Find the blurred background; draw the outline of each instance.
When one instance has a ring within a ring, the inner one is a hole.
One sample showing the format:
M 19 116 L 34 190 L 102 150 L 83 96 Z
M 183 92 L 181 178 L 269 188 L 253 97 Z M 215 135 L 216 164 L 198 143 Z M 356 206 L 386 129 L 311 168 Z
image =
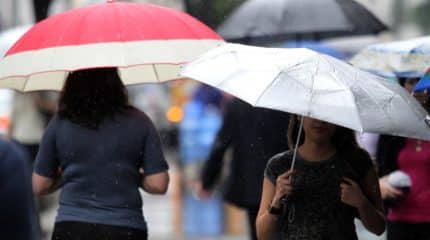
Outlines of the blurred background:
M 143 194 L 145 213 L 149 226 L 150 239 L 247 239 L 246 218 L 241 210 L 224 203 L 218 193 L 205 206 L 204 213 L 210 221 L 203 224 L 195 221 L 194 215 L 203 213 L 198 201 L 189 200 L 194 198 L 190 186 L 198 174 L 199 167 L 207 154 L 221 120 L 222 108 L 209 110 L 203 119 L 193 119 L 193 112 L 198 111 L 198 105 L 189 104 L 199 99 L 196 97 L 199 84 L 188 81 L 176 81 L 164 84 L 149 84 L 129 87 L 129 94 L 134 105 L 148 114 L 156 125 L 160 133 L 171 168 L 172 181 L 167 196 L 151 196 Z M 417 37 L 430 33 L 430 0 L 358 0 L 391 29 L 378 35 L 367 36 L 334 38 L 325 40 L 324 44 L 342 54 L 343 58 L 347 59 L 366 46 L 373 43 Z M 31 148 L 37 145 L 46 122 L 55 109 L 56 93 L 45 92 L 21 94 L 6 90 L 0 90 L 0 132 Z M 102 2 L 97 0 L 0 0 L 0 50 L 3 56 L 6 47 L 15 36 L 24 32 L 27 26 L 46 17 L 69 9 Z M 245 0 L 142 0 L 134 2 L 148 2 L 186 11 L 216 30 L 228 15 Z M 45 239 L 49 239 L 55 218 L 57 195 L 39 201 L 40 219 Z M 360 228 L 360 238 L 364 240 L 377 239 Z M 204 152 L 189 151 L 190 146 L 197 148 Z M 201 154 L 198 158 L 189 154 Z M 188 142 L 191 138 L 195 142 Z M 201 161 L 192 160 L 197 158 Z

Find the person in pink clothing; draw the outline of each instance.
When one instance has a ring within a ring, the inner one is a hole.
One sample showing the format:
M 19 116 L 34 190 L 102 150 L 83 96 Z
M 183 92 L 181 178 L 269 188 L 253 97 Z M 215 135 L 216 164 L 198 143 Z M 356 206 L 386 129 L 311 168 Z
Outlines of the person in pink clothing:
M 379 169 L 381 194 L 386 203 L 387 217 L 388 222 L 387 227 L 387 240 L 430 240 L 430 142 L 415 139 L 381 135 L 378 143 L 376 157 Z M 411 183 L 410 188 L 406 189 L 396 188 L 388 181 L 390 174 L 399 170 L 408 176 Z M 399 79 L 401 85 L 411 92 L 418 80 L 417 78 L 408 78 L 406 79 Z M 415 97 L 426 107 L 428 107 L 428 96 L 425 94 L 419 94 Z

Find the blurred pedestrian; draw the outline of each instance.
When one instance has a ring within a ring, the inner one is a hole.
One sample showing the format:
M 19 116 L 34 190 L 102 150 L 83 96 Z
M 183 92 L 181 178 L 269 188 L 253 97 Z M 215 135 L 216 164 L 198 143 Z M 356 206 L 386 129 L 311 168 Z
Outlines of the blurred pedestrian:
M 193 183 L 199 178 L 200 170 L 207 159 L 216 136 L 222 122 L 222 116 L 221 109 L 224 99 L 221 92 L 209 86 L 201 84 L 193 91 L 192 96 L 188 102 L 184 104 L 184 116 L 179 125 L 179 149 L 181 174 L 183 183 L 182 194 L 183 211 L 182 218 L 184 232 L 188 235 L 196 235 L 200 236 L 215 235 L 221 234 L 223 230 L 223 203 L 221 197 L 216 195 L 204 200 L 198 199 L 192 191 Z
M 19 144 L 29 157 L 32 164 L 35 160 L 41 139 L 45 128 L 50 118 L 55 111 L 56 107 L 55 101 L 57 98 L 57 94 L 50 92 L 43 92 L 21 93 L 16 92 L 13 97 L 13 101 L 10 125 L 9 130 L 9 137 L 15 142 Z M 53 205 L 54 201 L 56 201 L 56 196 L 53 195 L 42 197 L 37 199 L 37 205 L 36 203 L 39 218 L 43 218 L 44 214 L 46 214 Z M 45 226 L 42 225 L 41 233 L 43 238 L 47 234 L 47 230 Z
M 262 197 L 257 222 L 257 232 L 260 240 L 276 238 L 292 240 L 298 239 L 303 240 L 358 240 L 353 219 L 359 217 L 367 229 L 373 233 L 379 235 L 385 231 L 385 225 L 377 176 L 369 156 L 365 151 L 358 147 L 353 131 L 348 129 L 315 119 L 304 117 L 303 124 L 304 135 L 300 137 L 297 158 L 293 171 L 290 170 L 293 157 L 293 149 L 274 156 L 266 166 Z M 292 145 L 298 139 L 299 123 L 296 117 L 291 117 L 289 133 L 289 141 Z
M 39 22 L 45 19 L 48 15 L 50 5 L 52 1 L 53 0 L 33 0 L 33 8 L 36 22 Z
M 260 108 L 256 108 L 236 98 L 227 103 L 225 109 L 222 126 L 219 130 L 208 159 L 205 163 L 201 172 L 200 182 L 197 186 L 197 192 L 199 197 L 204 198 L 208 198 L 212 193 L 221 175 L 224 162 L 224 157 L 228 149 L 232 148 L 232 158 L 228 167 L 229 172 L 223 187 L 223 194 L 226 201 L 243 209 L 245 209 L 247 214 L 251 239 L 257 239 L 256 234 L 255 225 L 261 194 L 261 187 L 263 183 L 263 175 L 265 166 L 270 157 L 288 148 L 287 139 L 287 134 L 289 115 L 283 112 Z
M 92 240 L 147 239 L 147 225 L 142 213 L 142 201 L 139 191 L 139 187 L 151 194 L 165 194 L 169 180 L 167 171 L 168 167 L 161 148 L 159 137 L 152 122 L 146 115 L 128 104 L 126 90 L 118 75 L 116 68 L 101 68 L 70 72 L 60 96 L 58 114 L 53 117 L 44 134 L 36 160 L 33 178 L 33 191 L 38 195 L 48 194 L 62 187 L 59 207 L 52 239 L 71 240 Z
M 13 100 L 13 103 L 9 133 L 10 136 L 13 140 L 22 145 L 29 155 L 32 162 L 35 160 L 41 138 L 42 138 L 43 132 L 50 118 L 56 109 L 55 102 L 56 98 L 56 94 L 46 92 L 46 93 L 35 92 L 33 93 L 15 93 Z
M 380 178 L 379 182 L 382 196 L 386 203 L 387 223 L 387 240 L 426 240 L 430 239 L 430 157 L 430 142 L 417 139 L 406 138 L 393 136 L 381 135 L 378 143 L 376 157 Z M 400 78 L 399 83 L 411 94 L 419 78 Z M 425 93 L 414 94 L 427 110 L 430 109 L 429 98 Z M 397 185 L 390 180 L 395 178 L 395 175 L 400 176 L 405 176 L 405 179 L 409 179 L 410 186 L 405 186 Z
M 17 145 L 0 136 L 0 152 L 1 156 L 0 167 L 0 226 L 1 232 L 0 234 L 2 239 L 25 240 L 40 240 L 40 235 L 39 228 L 35 208 L 35 204 L 32 191 L 31 182 L 31 164 L 25 152 Z

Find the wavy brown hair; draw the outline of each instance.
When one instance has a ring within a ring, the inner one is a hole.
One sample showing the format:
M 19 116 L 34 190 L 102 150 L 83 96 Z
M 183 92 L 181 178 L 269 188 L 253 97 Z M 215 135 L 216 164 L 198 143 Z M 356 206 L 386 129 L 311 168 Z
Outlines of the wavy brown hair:
M 116 113 L 121 112 L 131 107 L 128 102 L 127 91 L 119 76 L 116 68 L 99 68 L 95 69 L 78 70 L 69 74 L 60 95 L 58 117 L 67 119 L 81 126 L 92 129 L 97 129 L 105 118 L 113 117 Z

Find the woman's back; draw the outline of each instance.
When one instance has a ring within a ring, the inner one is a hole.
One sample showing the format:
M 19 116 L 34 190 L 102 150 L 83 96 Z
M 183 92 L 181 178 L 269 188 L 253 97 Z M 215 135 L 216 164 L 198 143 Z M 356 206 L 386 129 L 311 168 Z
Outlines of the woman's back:
M 98 129 L 86 128 L 58 116 L 54 118 L 47 128 L 37 159 L 36 172 L 43 176 L 52 177 L 56 175 L 59 166 L 62 170 L 62 191 L 60 199 L 60 205 L 56 222 L 67 221 L 81 221 L 120 226 L 126 226 L 141 229 L 147 229 L 142 213 L 142 201 L 138 189 L 141 183 L 141 176 L 138 169 L 142 167 L 147 175 L 167 170 L 167 165 L 162 152 L 158 136 L 152 123 L 146 115 L 138 110 L 129 109 L 122 112 L 115 114 L 113 118 L 104 119 Z

